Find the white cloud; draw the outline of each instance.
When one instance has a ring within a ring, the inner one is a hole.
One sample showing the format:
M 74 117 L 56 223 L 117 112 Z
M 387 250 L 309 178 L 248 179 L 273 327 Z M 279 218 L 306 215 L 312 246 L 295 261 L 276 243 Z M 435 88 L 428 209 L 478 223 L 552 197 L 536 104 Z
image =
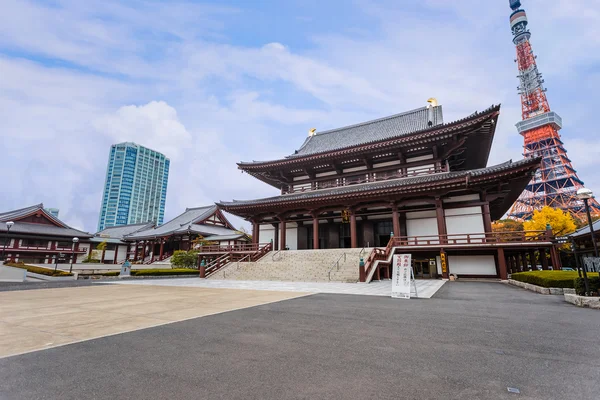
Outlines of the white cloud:
M 175 161 L 180 157 L 184 148 L 188 146 L 191 140 L 191 135 L 179 120 L 176 110 L 163 101 L 154 101 L 142 106 L 131 105 L 122 107 L 114 114 L 105 116 L 95 121 L 94 126 L 100 134 L 105 134 L 116 142 L 133 142 L 161 152 Z
M 472 1 L 427 0 L 411 6 L 394 1 L 356 2 L 356 26 L 320 25 L 316 16 L 309 31 L 258 39 L 253 31 L 236 32 L 236 18 L 247 16 L 250 11 L 185 2 L 134 1 L 130 6 L 116 0 L 98 1 L 56 0 L 46 5 L 30 0 L 5 0 L 0 20 L 0 129 L 4 154 L 3 184 L 0 188 L 0 210 L 41 202 L 60 208 L 62 217 L 89 230 L 95 230 L 109 145 L 122 141 L 133 141 L 164 153 L 172 159 L 166 218 L 179 214 L 183 208 L 236 198 L 249 198 L 277 194 L 276 190 L 237 170 L 236 161 L 278 158 L 291 153 L 302 143 L 309 128 L 327 129 L 392 114 L 424 105 L 427 98 L 436 96 L 444 106 L 447 122 L 500 102 L 504 103 L 490 163 L 521 158 L 522 140 L 513 126 L 520 118 L 514 51 L 508 21 L 508 3 Z M 566 146 L 582 179 L 600 193 L 600 181 L 596 180 L 597 158 L 593 146 L 595 113 L 588 100 L 596 96 L 600 58 L 598 0 L 527 1 L 523 3 L 529 12 L 534 46 L 542 72 L 546 73 L 551 105 L 564 117 Z

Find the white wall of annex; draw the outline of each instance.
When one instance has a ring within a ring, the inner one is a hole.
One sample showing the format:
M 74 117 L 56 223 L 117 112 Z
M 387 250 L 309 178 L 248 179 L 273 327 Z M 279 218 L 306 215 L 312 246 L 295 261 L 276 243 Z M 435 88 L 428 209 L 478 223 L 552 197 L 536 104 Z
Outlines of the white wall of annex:
M 298 229 L 297 224 L 293 223 L 295 224 L 287 224 L 286 227 L 286 246 L 291 250 L 297 250 L 298 248 Z M 288 227 L 290 226 L 288 225 L 296 225 L 294 226 Z
M 496 276 L 496 269 L 494 256 L 490 255 L 464 256 L 456 256 L 448 255 L 449 273 L 457 275 L 459 277 L 462 275 L 483 275 Z
M 268 224 L 264 224 L 266 225 L 260 225 L 259 237 L 259 241 L 261 244 L 265 244 L 271 242 L 275 243 L 275 229 L 272 225 Z
M 478 206 L 473 207 L 468 207 L 445 210 L 445 214 L 447 233 L 450 235 L 465 234 L 484 233 L 485 229 L 483 220 L 482 209 Z M 473 236 L 476 237 L 484 237 L 484 235 L 479 236 Z
M 127 245 L 120 245 L 119 247 L 118 245 L 117 263 L 120 263 L 125 261 L 126 260 L 128 247 Z

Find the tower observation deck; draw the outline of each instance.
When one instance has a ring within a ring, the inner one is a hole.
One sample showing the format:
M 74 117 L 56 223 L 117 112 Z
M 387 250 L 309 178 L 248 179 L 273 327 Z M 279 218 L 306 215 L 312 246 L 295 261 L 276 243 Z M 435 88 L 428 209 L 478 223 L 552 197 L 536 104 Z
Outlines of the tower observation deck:
M 521 8 L 521 0 L 510 0 L 510 6 L 513 11 L 510 18 L 513 41 L 516 46 L 519 84 L 518 89 L 521 97 L 522 121 L 516 124 L 517 129 L 524 139 L 524 158 L 542 157 L 542 165 L 518 199 L 513 205 L 509 213 L 509 217 L 522 220 L 530 218 L 535 210 L 548 206 L 569 212 L 575 217 L 580 219 L 585 218 L 584 203 L 576 197 L 576 191 L 584 186 L 572 165 L 559 133 L 562 127 L 562 118 L 555 112 L 551 111 L 544 85 L 544 79 L 538 69 L 535 56 L 530 42 L 531 34 L 529 30 L 526 12 Z M 590 204 L 593 213 L 600 214 L 600 206 L 594 199 Z

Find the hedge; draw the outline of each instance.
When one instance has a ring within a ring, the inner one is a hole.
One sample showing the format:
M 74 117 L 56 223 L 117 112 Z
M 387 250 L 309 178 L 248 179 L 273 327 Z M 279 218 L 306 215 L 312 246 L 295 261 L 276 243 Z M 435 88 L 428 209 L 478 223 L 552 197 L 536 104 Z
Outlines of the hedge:
M 131 276 L 150 276 L 173 275 L 198 275 L 199 271 L 195 269 L 182 268 L 180 269 L 151 269 L 131 270 Z
M 22 263 L 6 263 L 5 265 L 18 268 L 25 269 L 30 272 L 47 276 L 59 277 L 62 276 L 73 276 L 72 274 L 64 271 L 51 269 L 40 267 L 29 265 Z
M 511 275 L 511 279 L 518 281 L 532 284 L 548 288 L 575 288 L 575 281 L 579 276 L 577 271 L 529 271 L 525 272 L 515 273 Z
M 599 278 L 595 272 L 592 276 L 589 272 L 588 275 L 588 284 L 590 293 L 596 292 L 596 293 L 600 292 L 600 276 Z M 583 278 L 576 278 L 574 281 L 575 290 L 578 295 L 585 295 L 585 283 Z

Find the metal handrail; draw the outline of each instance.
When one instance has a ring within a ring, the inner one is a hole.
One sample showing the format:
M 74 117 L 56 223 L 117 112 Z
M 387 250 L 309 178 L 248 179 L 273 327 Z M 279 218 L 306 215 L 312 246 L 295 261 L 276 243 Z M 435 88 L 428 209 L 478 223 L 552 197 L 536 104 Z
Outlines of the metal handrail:
M 330 269 L 329 268 L 328 275 L 329 281 L 331 281 L 331 272 L 337 265 L 337 271 L 339 271 L 339 263 L 342 258 L 344 259 L 344 264 L 346 261 L 346 253 L 344 252 L 337 260 Z
M 237 268 L 235 269 L 239 270 L 240 264 L 240 262 L 242 262 L 246 259 L 250 259 L 251 255 L 247 255 L 241 259 L 237 261 Z
M 281 256 L 280 261 L 282 257 L 282 250 L 279 250 L 275 252 L 272 256 L 272 260 L 273 262 L 276 261 L 275 258 L 278 254 L 279 255 Z

